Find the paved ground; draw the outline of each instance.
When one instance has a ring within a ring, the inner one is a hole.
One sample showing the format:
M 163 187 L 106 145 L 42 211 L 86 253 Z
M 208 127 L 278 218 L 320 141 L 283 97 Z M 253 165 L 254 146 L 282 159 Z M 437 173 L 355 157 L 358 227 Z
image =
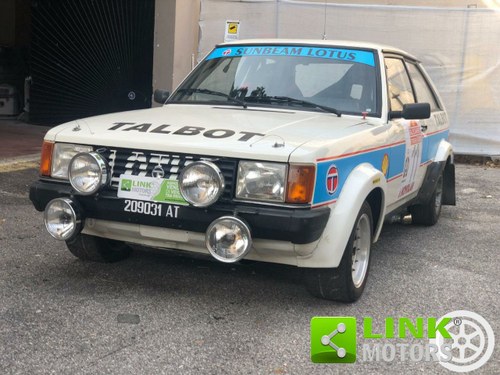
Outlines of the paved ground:
M 372 316 L 379 327 L 386 316 L 402 317 L 433 316 L 439 317 L 448 312 L 463 309 L 475 311 L 488 320 L 500 340 L 499 296 L 500 236 L 500 169 L 460 165 L 457 170 L 458 207 L 444 207 L 440 223 L 431 228 L 396 225 L 386 226 L 379 242 L 374 249 L 370 278 L 364 296 L 355 304 L 339 304 L 312 298 L 303 288 L 298 271 L 293 268 L 259 264 L 225 265 L 210 260 L 189 258 L 170 253 L 138 251 L 127 261 L 110 265 L 84 263 L 73 258 L 63 244 L 51 239 L 44 229 L 42 215 L 34 210 L 27 197 L 28 184 L 38 177 L 34 169 L 0 174 L 0 363 L 0 374 L 31 374 L 46 373 L 69 374 L 122 374 L 183 373 L 226 374 L 395 373 L 450 373 L 438 364 L 422 362 L 358 362 L 352 365 L 314 365 L 309 360 L 309 323 L 312 316 Z M 477 373 L 491 374 L 500 372 L 500 356 L 498 345 L 492 357 Z M 358 328 L 358 345 L 364 342 Z
M 0 117 L 0 138 L 2 141 L 2 147 L 0 147 L 0 159 L 29 155 L 39 155 L 41 148 L 44 135 L 51 127 L 32 125 L 23 122 L 11 117 L 4 117 Z

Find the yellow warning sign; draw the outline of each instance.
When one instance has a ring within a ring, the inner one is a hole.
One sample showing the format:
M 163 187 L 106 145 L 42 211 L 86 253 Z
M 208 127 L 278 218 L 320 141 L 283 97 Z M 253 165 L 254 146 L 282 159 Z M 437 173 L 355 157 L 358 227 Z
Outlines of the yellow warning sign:
M 228 33 L 231 34 L 237 34 L 238 32 L 239 23 L 234 22 L 230 22 L 229 24 L 228 22 Z
M 240 25 L 240 21 L 238 20 L 228 20 L 226 21 L 225 34 L 224 41 L 226 42 L 239 39 Z

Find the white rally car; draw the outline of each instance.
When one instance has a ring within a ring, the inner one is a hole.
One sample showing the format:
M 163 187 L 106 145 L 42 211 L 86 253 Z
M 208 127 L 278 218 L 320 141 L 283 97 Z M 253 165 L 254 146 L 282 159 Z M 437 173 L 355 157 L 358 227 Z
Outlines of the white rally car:
M 414 224 L 432 225 L 437 222 L 442 204 L 455 205 L 455 182 L 452 146 L 447 142 L 449 126 L 444 106 L 424 69 L 416 58 L 396 48 L 372 44 L 335 41 L 286 40 L 249 40 L 217 45 L 172 94 L 162 90 L 155 91 L 155 100 L 165 105 L 158 108 L 111 114 L 74 121 L 51 129 L 44 139 L 39 180 L 32 185 L 29 196 L 37 210 L 43 211 L 47 230 L 55 239 L 63 240 L 74 255 L 84 260 L 117 261 L 130 255 L 130 243 L 184 251 L 208 253 L 221 262 L 234 262 L 245 259 L 294 265 L 303 268 L 306 286 L 314 295 L 329 299 L 354 301 L 362 294 L 368 274 L 371 244 L 378 239 L 385 218 L 411 213 Z

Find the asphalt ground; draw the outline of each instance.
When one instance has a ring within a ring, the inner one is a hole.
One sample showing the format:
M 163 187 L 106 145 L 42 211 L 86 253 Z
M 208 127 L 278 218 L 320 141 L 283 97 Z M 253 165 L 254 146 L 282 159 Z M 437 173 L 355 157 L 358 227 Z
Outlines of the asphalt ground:
M 497 334 L 497 345 L 491 359 L 475 373 L 500 374 L 499 262 L 500 232 L 500 169 L 465 165 L 457 165 L 458 207 L 444 207 L 439 223 L 432 228 L 399 224 L 385 225 L 380 241 L 373 248 L 371 269 L 367 287 L 361 299 L 353 304 L 341 304 L 317 299 L 309 295 L 302 285 L 300 271 L 292 267 L 252 263 L 225 265 L 207 258 L 191 258 L 174 253 L 137 249 L 129 260 L 113 264 L 85 263 L 74 258 L 62 243 L 55 241 L 46 233 L 41 213 L 35 211 L 28 198 L 28 185 L 38 177 L 35 169 L 0 173 L 0 374 L 199 374 L 364 374 L 451 373 L 438 363 L 405 361 L 373 362 L 360 360 L 360 345 L 374 340 L 364 339 L 358 322 L 358 361 L 354 364 L 313 364 L 310 360 L 310 319 L 315 316 L 355 316 L 359 322 L 365 317 L 372 317 L 377 333 L 386 317 L 439 317 L 454 310 L 471 310 L 483 316 Z M 379 339 L 380 343 L 401 343 L 405 340 Z M 410 343 L 427 341 L 414 339 Z
M 27 155 L 39 155 L 45 133 L 50 129 L 50 127 L 34 125 L 30 125 L 11 116 L 0 116 L 0 138 L 2 141 L 2 147 L 0 147 L 0 165 L 2 160 L 15 157 L 24 157 Z

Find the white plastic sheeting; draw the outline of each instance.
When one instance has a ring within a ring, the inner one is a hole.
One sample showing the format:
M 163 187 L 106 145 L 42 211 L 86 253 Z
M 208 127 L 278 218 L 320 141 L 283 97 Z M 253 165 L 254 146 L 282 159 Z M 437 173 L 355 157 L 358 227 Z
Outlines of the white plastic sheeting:
M 456 153 L 482 155 L 500 155 L 500 9 L 437 8 L 342 4 L 285 0 L 249 0 L 245 1 L 227 0 L 202 0 L 200 20 L 200 30 L 199 59 L 203 57 L 218 43 L 223 42 L 225 21 L 231 19 L 240 20 L 240 38 L 293 38 L 322 39 L 325 33 L 327 39 L 355 40 L 387 44 L 401 48 L 418 57 L 423 63 L 438 89 L 447 109 L 451 124 L 450 138 Z

